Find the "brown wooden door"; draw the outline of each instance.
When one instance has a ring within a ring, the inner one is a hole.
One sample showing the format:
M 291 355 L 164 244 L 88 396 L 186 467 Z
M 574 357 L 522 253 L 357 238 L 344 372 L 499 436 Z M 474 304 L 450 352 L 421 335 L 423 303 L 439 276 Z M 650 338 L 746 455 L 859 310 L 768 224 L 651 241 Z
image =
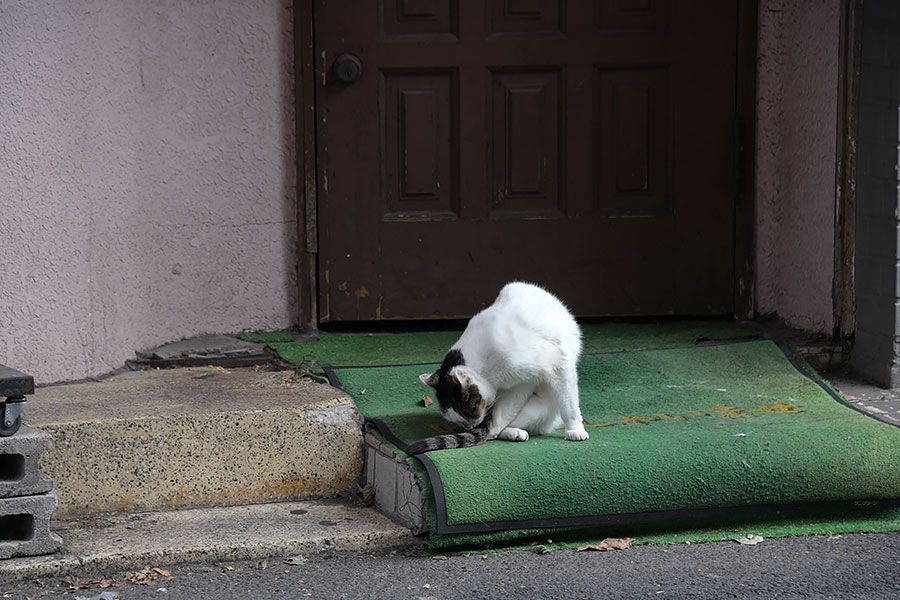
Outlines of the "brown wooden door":
M 733 270 L 732 127 L 736 89 L 737 0 L 672 1 L 654 0 L 385 0 L 355 3 L 315 0 L 319 269 L 320 321 L 468 317 L 492 301 L 502 284 L 516 278 L 545 284 L 580 315 L 728 314 L 733 310 Z M 359 81 L 342 84 L 331 71 L 335 59 L 346 52 L 358 56 L 364 69 Z

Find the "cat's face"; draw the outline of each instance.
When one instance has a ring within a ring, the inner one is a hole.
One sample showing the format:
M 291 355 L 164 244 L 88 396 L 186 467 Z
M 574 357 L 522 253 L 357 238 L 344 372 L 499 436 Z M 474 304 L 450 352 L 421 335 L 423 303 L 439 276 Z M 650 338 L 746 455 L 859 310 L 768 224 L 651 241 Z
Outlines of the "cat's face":
M 420 374 L 420 381 L 434 389 L 437 397 L 438 404 L 444 418 L 453 423 L 458 424 L 469 430 L 481 423 L 484 419 L 487 409 L 493 402 L 488 385 L 471 369 L 460 365 L 449 370 L 439 370 L 433 373 Z

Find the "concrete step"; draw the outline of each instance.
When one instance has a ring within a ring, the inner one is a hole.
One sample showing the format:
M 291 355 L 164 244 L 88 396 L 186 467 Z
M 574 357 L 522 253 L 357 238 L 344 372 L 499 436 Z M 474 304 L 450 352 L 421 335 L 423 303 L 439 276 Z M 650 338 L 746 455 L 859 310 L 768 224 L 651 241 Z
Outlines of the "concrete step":
M 41 470 L 53 479 L 61 502 L 54 516 L 245 504 L 335 496 L 352 488 L 363 466 L 361 418 L 348 395 L 325 384 L 296 376 L 293 371 L 271 371 L 255 368 L 192 367 L 177 369 L 126 372 L 103 380 L 38 388 L 24 409 L 24 421 L 53 435 L 53 446 L 40 457 Z
M 228 507 L 200 508 L 120 514 L 115 513 L 53 519 L 53 528 L 63 537 L 63 552 L 46 556 L 0 560 L 0 582 L 21 579 L 73 576 L 85 580 L 149 566 L 159 568 L 188 562 L 211 563 L 275 558 L 269 564 L 280 564 L 280 560 L 311 554 L 347 552 L 379 552 L 417 547 L 419 542 L 407 528 L 394 523 L 374 509 L 360 506 L 345 500 L 315 500 Z

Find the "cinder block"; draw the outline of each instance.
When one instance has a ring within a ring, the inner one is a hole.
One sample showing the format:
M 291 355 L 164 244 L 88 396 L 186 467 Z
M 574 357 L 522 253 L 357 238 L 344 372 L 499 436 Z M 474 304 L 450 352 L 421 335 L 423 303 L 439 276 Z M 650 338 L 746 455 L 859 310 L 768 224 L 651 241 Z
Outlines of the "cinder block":
M 62 546 L 62 539 L 50 531 L 50 517 L 58 504 L 59 499 L 55 491 L 44 494 L 20 497 L 0 498 L 0 559 L 49 554 L 59 551 Z
M 411 528 L 414 534 L 418 535 L 428 529 L 424 513 L 424 497 L 421 485 L 415 472 L 406 464 L 398 463 L 397 490 L 397 508 L 395 520 Z
M 366 483 L 370 483 L 374 481 L 375 461 L 375 455 L 376 453 L 372 447 L 367 445 L 365 449 L 365 469 L 364 473 Z
M 407 462 L 374 438 L 366 440 L 366 481 L 375 487 L 375 507 L 394 521 L 410 528 L 417 535 L 428 530 L 424 509 L 424 495 L 419 477 Z
M 23 424 L 16 434 L 8 437 L 0 437 L 0 498 L 7 498 L 43 494 L 53 489 L 53 480 L 41 472 L 39 463 L 40 455 L 52 446 L 52 437 L 44 431 Z
M 374 482 L 372 482 L 375 487 L 375 503 L 377 508 L 390 517 L 396 512 L 397 504 L 397 489 L 396 485 L 398 465 L 394 460 L 375 450 L 375 457 Z

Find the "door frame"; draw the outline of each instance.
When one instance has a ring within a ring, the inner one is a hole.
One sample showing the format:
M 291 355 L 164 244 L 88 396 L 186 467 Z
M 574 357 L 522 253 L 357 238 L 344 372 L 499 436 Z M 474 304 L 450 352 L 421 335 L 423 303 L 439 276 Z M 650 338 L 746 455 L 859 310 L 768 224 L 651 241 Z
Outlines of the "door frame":
M 318 250 L 316 131 L 317 119 L 315 61 L 314 0 L 293 0 L 294 32 L 294 65 L 298 232 L 298 324 L 302 330 L 316 330 L 318 326 Z M 755 292 L 755 205 L 756 91 L 758 16 L 758 0 L 738 0 L 735 126 L 735 136 L 740 135 L 741 151 L 735 153 L 735 176 L 740 185 L 735 187 L 733 289 L 735 318 L 750 318 L 754 316 Z
M 833 303 L 834 324 L 832 333 L 834 341 L 842 346 L 845 352 L 850 352 L 856 329 L 856 293 L 855 268 L 856 220 L 855 216 L 857 171 L 858 77 L 861 59 L 862 21 L 862 0 L 842 0 L 839 47 L 838 100 L 837 120 L 838 129 L 836 155 L 836 182 Z
M 293 0 L 295 116 L 296 174 L 296 195 L 298 234 L 297 280 L 298 284 L 298 325 L 303 330 L 316 330 L 318 326 L 318 259 L 317 184 L 316 147 L 316 130 L 317 114 L 315 96 L 316 88 L 314 61 L 314 27 L 313 13 L 315 0 Z
M 736 80 L 736 130 L 740 128 L 743 148 L 736 156 L 736 170 L 740 175 L 735 191 L 734 234 L 734 267 L 733 272 L 734 292 L 734 318 L 749 319 L 755 316 L 756 248 L 756 190 L 755 173 L 757 106 L 756 98 L 758 21 L 759 0 L 738 0 L 737 49 Z

